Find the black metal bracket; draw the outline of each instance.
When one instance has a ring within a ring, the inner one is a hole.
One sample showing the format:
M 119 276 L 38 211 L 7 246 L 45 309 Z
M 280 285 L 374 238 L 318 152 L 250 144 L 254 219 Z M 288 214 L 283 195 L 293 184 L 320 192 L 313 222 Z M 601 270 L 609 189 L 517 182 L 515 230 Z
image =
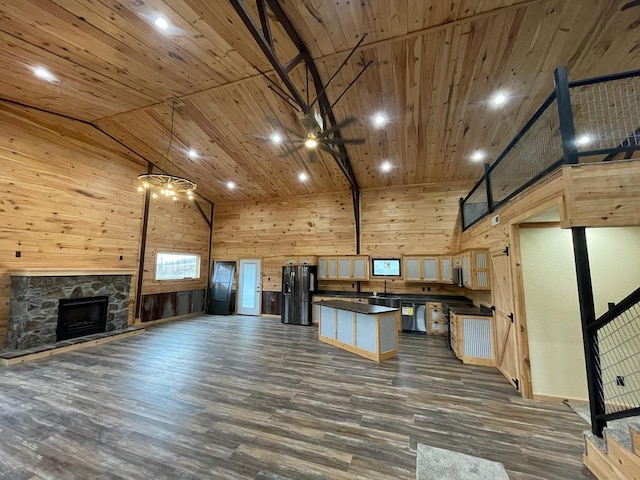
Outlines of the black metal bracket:
M 508 257 L 510 254 L 509 246 L 508 245 L 503 249 L 503 253 Z
M 510 313 L 506 316 L 510 319 L 511 323 L 514 323 L 514 314 L 512 313 Z

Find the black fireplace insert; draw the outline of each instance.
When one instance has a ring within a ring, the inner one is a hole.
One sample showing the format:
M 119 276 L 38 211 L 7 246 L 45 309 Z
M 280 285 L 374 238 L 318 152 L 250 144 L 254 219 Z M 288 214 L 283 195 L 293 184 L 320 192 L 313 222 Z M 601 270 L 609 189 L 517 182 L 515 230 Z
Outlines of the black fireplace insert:
M 106 332 L 106 325 L 109 296 L 97 296 L 95 297 L 89 297 L 59 300 L 59 309 L 56 336 L 58 341 L 66 340 L 79 337 L 93 334 Z

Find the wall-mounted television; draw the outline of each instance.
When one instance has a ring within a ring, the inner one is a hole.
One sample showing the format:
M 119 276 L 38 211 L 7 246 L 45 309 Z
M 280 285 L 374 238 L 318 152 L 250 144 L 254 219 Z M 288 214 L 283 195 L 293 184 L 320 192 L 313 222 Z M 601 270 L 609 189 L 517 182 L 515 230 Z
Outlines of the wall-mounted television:
M 372 258 L 371 260 L 372 264 L 371 273 L 374 277 L 378 276 L 383 277 L 401 277 L 401 258 Z

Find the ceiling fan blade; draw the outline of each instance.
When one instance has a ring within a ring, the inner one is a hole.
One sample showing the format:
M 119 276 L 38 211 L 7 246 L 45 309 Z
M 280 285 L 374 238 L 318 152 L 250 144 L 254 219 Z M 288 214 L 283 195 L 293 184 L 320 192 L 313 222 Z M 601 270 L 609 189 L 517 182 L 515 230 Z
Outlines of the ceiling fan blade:
M 340 153 L 334 149 L 329 147 L 328 145 L 321 143 L 320 142 L 319 147 L 320 149 L 326 152 L 343 160 L 345 160 L 344 159 Z
M 351 116 L 340 122 L 328 129 L 324 130 L 317 135 L 326 138 L 327 136 L 344 127 L 355 122 L 356 122 L 356 118 L 352 116 Z
M 333 145 L 338 144 L 361 144 L 365 143 L 365 139 L 362 138 L 358 139 L 353 139 L 333 138 L 329 138 L 331 139 L 326 139 L 325 143 Z
M 285 144 L 286 151 L 281 153 L 278 157 L 286 157 L 293 154 L 298 151 L 304 148 L 304 144 L 300 144 L 293 147 L 291 147 Z
M 296 131 L 284 126 L 278 119 L 269 119 L 269 121 L 273 127 L 273 128 L 278 129 L 294 137 L 298 140 L 304 140 L 305 136 Z M 286 141 L 292 141 L 289 139 L 283 139 Z

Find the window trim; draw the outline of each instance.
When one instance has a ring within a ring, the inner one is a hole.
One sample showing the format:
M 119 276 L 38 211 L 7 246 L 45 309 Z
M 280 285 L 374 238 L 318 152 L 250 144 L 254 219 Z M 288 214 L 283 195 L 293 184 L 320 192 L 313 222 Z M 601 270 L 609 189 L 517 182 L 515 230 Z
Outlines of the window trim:
M 164 282 L 171 281 L 171 282 L 187 280 L 197 280 L 201 278 L 201 254 L 197 253 L 188 252 L 180 251 L 157 251 L 155 256 L 154 271 L 154 280 L 160 282 Z M 195 257 L 196 261 L 196 275 L 194 276 L 181 277 L 169 278 L 158 278 L 158 262 L 161 256 L 162 255 L 175 255 L 182 256 Z

